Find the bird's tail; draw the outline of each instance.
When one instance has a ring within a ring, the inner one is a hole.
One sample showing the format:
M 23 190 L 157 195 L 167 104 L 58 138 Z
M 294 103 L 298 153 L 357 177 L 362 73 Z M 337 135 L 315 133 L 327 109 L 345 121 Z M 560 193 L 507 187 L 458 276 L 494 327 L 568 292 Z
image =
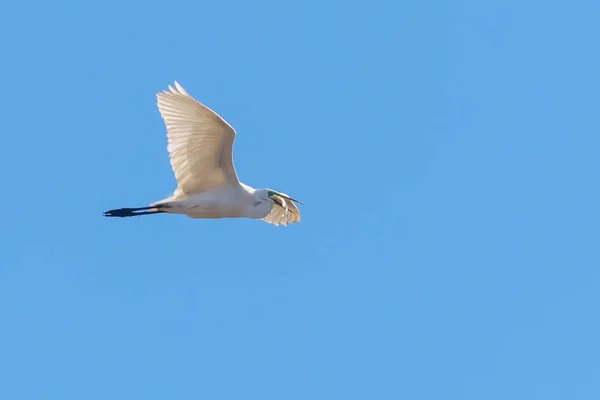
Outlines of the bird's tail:
M 148 206 L 150 207 L 128 208 L 124 208 L 109 210 L 103 213 L 104 216 L 109 217 L 129 217 L 154 214 L 163 213 L 166 211 L 160 209 L 158 206 Z

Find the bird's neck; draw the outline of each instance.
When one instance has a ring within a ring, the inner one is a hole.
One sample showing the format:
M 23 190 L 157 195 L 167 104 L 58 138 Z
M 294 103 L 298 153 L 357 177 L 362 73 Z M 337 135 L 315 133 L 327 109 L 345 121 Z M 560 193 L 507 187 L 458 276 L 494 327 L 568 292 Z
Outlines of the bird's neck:
M 256 190 L 256 189 L 252 187 L 241 182 L 240 181 L 240 186 L 241 186 L 243 190 L 250 194 L 254 195 L 254 193 Z

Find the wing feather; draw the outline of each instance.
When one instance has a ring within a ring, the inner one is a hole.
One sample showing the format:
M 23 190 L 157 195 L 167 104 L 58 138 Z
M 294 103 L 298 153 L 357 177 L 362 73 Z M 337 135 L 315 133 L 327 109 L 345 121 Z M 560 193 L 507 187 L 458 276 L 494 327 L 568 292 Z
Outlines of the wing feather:
M 216 113 L 193 98 L 179 83 L 175 81 L 175 87 L 169 86 L 169 90 L 157 93 L 157 105 L 167 128 L 168 150 L 171 163 L 178 185 L 174 195 L 199 193 L 223 185 L 239 183 L 233 160 L 233 144 L 236 134 L 234 129 L 222 118 Z
M 262 219 L 264 221 L 277 226 L 280 224 L 286 226 L 289 224 L 300 222 L 301 220 L 300 212 L 296 204 L 283 198 L 279 196 L 274 196 L 278 199 L 273 206 L 270 213 Z M 282 193 L 283 194 L 287 196 L 286 194 Z

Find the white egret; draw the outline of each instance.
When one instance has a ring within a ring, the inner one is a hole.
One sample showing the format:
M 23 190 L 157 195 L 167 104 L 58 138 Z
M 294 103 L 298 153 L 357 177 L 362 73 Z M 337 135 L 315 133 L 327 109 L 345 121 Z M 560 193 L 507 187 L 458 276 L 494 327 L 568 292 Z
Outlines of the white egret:
M 152 203 L 147 207 L 113 209 L 105 212 L 104 217 L 128 217 L 161 213 L 182 214 L 192 218 L 250 218 L 259 219 L 275 225 L 300 222 L 300 211 L 294 202 L 301 203 L 285 194 L 271 189 L 255 189 L 239 181 L 233 162 L 232 149 L 236 131 L 216 113 L 190 96 L 179 83 L 175 82 L 175 87 L 169 86 L 169 90 L 157 93 L 157 102 L 160 113 L 165 122 L 167 133 L 170 162 L 177 181 L 177 187 L 171 197 Z

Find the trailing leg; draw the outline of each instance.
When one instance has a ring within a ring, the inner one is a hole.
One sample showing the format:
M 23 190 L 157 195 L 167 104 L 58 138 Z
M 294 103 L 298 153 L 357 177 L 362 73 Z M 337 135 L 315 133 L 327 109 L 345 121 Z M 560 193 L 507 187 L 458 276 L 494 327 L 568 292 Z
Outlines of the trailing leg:
M 121 217 L 119 218 L 138 216 L 162 213 L 166 212 L 161 210 L 156 206 L 149 206 L 151 207 L 128 208 L 124 208 L 109 210 L 103 213 L 104 216 L 109 217 Z

